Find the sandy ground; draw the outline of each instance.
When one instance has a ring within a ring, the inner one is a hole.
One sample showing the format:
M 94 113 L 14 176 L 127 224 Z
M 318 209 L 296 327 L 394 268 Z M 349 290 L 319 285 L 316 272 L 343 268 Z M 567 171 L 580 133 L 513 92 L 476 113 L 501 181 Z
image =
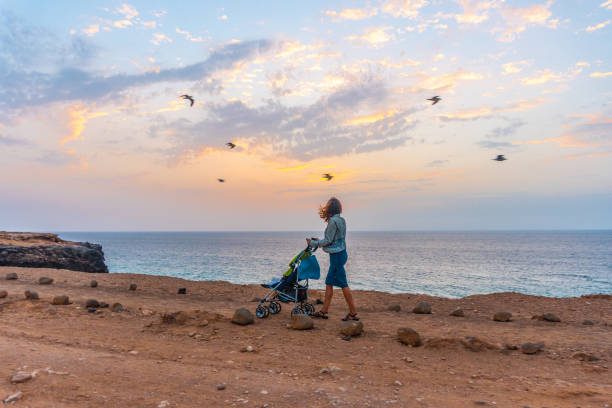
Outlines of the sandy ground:
M 483 406 L 510 407 L 612 407 L 612 377 L 608 370 L 612 353 L 612 300 L 610 295 L 559 299 L 504 293 L 448 299 L 418 295 L 357 291 L 355 297 L 366 332 L 350 341 L 343 340 L 338 329 L 346 308 L 340 292 L 336 292 L 329 320 L 315 320 L 315 329 L 307 331 L 288 330 L 290 305 L 285 305 L 280 313 L 245 327 L 229 322 L 236 307 L 256 308 L 252 298 L 264 296 L 266 289 L 253 285 L 235 285 L 223 282 L 192 282 L 175 278 L 120 274 L 91 274 L 62 270 L 0 267 L 0 290 L 7 290 L 8 296 L 0 300 L 0 400 L 21 390 L 23 396 L 11 405 L 18 407 L 328 407 L 460 407 Z M 410 327 L 422 334 L 424 346 L 410 348 L 397 341 L 396 332 L 399 327 Z M 86 298 L 125 305 L 126 310 L 115 314 L 106 308 L 90 314 L 83 306 Z M 477 352 L 469 350 L 459 342 L 467 336 L 474 336 L 491 345 L 491 349 Z M 544 350 L 532 356 L 504 346 L 543 341 Z M 194 317 L 183 323 L 162 323 L 163 313 L 183 311 Z M 430 315 L 417 315 L 410 311 L 419 301 L 429 301 L 434 313 Z M 560 324 L 530 319 L 532 315 L 553 312 L 561 318 Z M 513 313 L 513 322 L 492 322 L 491 315 L 501 310 Z M 20 372 L 34 373 L 34 378 L 14 385 L 10 377 Z M 69 295 L 72 305 L 49 306 L 55 295 Z M 38 291 L 41 300 L 25 300 L 23 293 L 26 289 Z M 574 356 L 581 352 L 598 357 L 598 361 L 582 361 Z M 55 278 L 53 285 L 38 285 L 41 275 Z M 448 316 L 456 307 L 464 309 L 466 317 Z M 18 272 L 19 280 L 3 280 L 8 272 Z M 402 305 L 399 313 L 386 310 L 390 304 Z M 178 287 L 186 287 L 188 295 L 177 295 Z M 319 291 L 310 291 L 311 301 L 320 297 Z M 128 291 L 130 282 L 139 285 L 137 291 Z M 98 288 L 88 287 L 91 279 L 98 280 Z M 249 345 L 254 352 L 240 352 Z M 595 324 L 582 324 L 586 318 Z

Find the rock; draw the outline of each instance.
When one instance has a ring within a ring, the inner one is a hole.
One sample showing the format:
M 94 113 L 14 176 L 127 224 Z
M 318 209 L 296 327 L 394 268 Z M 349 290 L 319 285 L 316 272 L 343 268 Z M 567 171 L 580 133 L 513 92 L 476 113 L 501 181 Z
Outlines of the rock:
M 450 316 L 460 317 L 464 317 L 465 315 L 463 310 L 461 309 L 457 309 L 450 313 Z
M 413 313 L 418 314 L 431 314 L 431 307 L 429 303 L 425 302 L 419 302 L 415 308 L 413 309 Z
M 33 377 L 31 373 L 21 373 L 21 372 L 12 376 L 10 381 L 13 383 L 23 383 L 28 381 L 32 379 Z
M 162 323 L 171 324 L 179 324 L 181 325 L 187 323 L 187 321 L 193 318 L 193 316 L 191 313 L 183 311 L 176 312 L 170 313 L 165 313 L 161 315 Z
M 108 308 L 109 306 L 110 305 L 106 302 L 101 301 L 100 303 L 99 301 L 99 308 Z
M 246 325 L 253 324 L 254 322 L 254 316 L 248 309 L 244 308 L 240 308 L 235 311 L 235 312 L 231 320 L 234 324 L 242 325 Z
M 494 314 L 492 320 L 500 322 L 507 322 L 511 321 L 512 314 L 508 312 L 504 312 L 502 311 Z
M 15 393 L 11 395 L 10 395 L 3 400 L 3 402 L 8 404 L 9 403 L 13 402 L 19 399 L 23 396 L 23 392 L 19 391 Z
M 55 305 L 70 305 L 69 298 L 67 295 L 61 295 L 59 296 L 55 296 L 52 301 L 52 304 Z
M 556 315 L 552 313 L 544 313 L 546 314 L 542 315 L 543 320 L 550 322 L 559 322 L 561 321 L 559 317 Z
M 594 325 L 594 322 L 590 320 L 585 320 L 581 323 L 584 325 Z
M 26 290 L 24 293 L 26 299 L 33 300 L 38 300 L 39 298 L 39 296 L 37 292 L 29 290 Z
M 0 290 L 0 299 L 5 298 L 8 296 L 8 292 L 5 290 Z
M 91 280 L 90 285 L 90 287 L 95 288 L 98 286 L 98 282 L 95 280 Z
M 18 277 L 17 273 L 8 273 L 6 276 L 6 280 L 17 280 L 18 278 Z
M 360 321 L 343 321 L 341 324 L 341 332 L 344 336 L 348 336 L 355 337 L 360 335 L 363 331 L 363 323 Z
M 461 339 L 461 344 L 466 348 L 471 351 L 475 352 L 479 352 L 489 350 L 497 350 L 498 347 L 479 338 L 474 336 L 467 336 L 463 339 Z
M 98 309 L 94 307 L 88 307 L 86 308 L 89 313 L 95 313 Z
M 201 327 L 204 327 L 209 325 L 209 321 L 205 319 L 203 319 L 199 321 L 197 325 Z
M 54 280 L 52 278 L 46 277 L 40 277 L 39 280 L 39 284 L 41 285 L 45 285 L 52 284 Z
M 216 388 L 221 391 L 221 390 L 225 390 L 226 389 L 226 385 L 224 384 L 218 384 Z
M 314 323 L 313 319 L 309 316 L 305 314 L 293 314 L 292 319 L 291 328 L 298 330 L 308 330 L 314 328 Z
M 117 313 L 120 312 L 124 311 L 125 309 L 121 303 L 113 303 L 110 308 L 111 312 Z
M 86 299 L 85 306 L 87 308 L 93 308 L 95 309 L 100 307 L 100 303 L 95 299 L 88 299 L 87 301 Z
M 253 347 L 254 346 L 248 345 L 250 346 L 244 347 L 239 351 L 244 352 L 253 352 L 255 351 Z
M 109 273 L 104 261 L 104 254 L 100 245 L 80 242 L 65 241 L 59 238 L 56 234 L 42 233 L 0 232 L 0 241 L 4 242 L 0 247 L 0 266 L 9 266 L 43 268 L 64 269 L 87 272 L 102 273 Z
M 130 292 L 131 291 L 135 291 L 137 289 L 137 285 L 135 283 L 131 283 L 129 287 Z
M 505 344 L 504 345 L 505 349 L 510 350 L 518 350 L 519 347 L 517 345 L 509 344 L 511 343 L 507 343 Z
M 253 297 L 251 300 L 251 302 L 260 302 L 261 299 L 257 297 Z
M 395 380 L 393 384 L 395 386 L 400 386 L 404 385 L 398 380 Z
M 387 310 L 390 311 L 397 312 L 401 311 L 401 305 L 397 304 L 393 304 L 389 306 Z
M 599 359 L 598 357 L 592 354 L 588 354 L 583 352 L 577 352 L 579 353 L 575 353 L 572 357 L 581 361 L 598 361 Z
M 324 304 L 324 301 L 319 298 L 317 300 L 316 298 L 315 304 L 320 305 Z
M 187 289 L 185 288 L 179 288 L 177 293 L 180 294 L 185 294 L 187 293 Z
M 521 352 L 525 354 L 535 354 L 540 351 L 544 348 L 544 343 L 542 342 L 532 343 L 528 342 L 521 345 Z
M 169 401 L 165 400 L 163 401 L 162 401 L 158 404 L 158 408 L 168 408 L 170 405 Z
M 397 335 L 400 342 L 409 346 L 417 347 L 422 345 L 422 341 L 420 335 L 414 330 L 410 328 L 401 328 L 397 330 Z
M 57 314 L 57 308 L 55 306 L 51 305 L 49 305 L 46 310 L 49 314 L 53 315 Z

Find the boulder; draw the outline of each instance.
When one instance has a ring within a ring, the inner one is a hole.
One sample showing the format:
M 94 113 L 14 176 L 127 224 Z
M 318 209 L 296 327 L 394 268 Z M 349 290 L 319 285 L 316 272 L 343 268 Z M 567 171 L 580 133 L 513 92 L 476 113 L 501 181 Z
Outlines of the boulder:
M 401 311 L 401 305 L 397 304 L 393 304 L 388 307 L 388 311 L 397 312 Z
M 106 302 L 101 301 L 100 303 L 99 301 L 99 308 L 108 308 L 109 306 L 110 305 Z
M 6 276 L 6 280 L 17 280 L 18 278 L 18 277 L 17 273 L 8 273 Z
M 431 307 L 429 303 L 427 302 L 420 302 L 413 308 L 413 313 L 418 314 L 431 314 Z
M 507 322 L 511 321 L 512 314 L 508 312 L 501 311 L 496 313 L 495 313 L 492 319 L 492 320 L 500 322 Z
M 54 280 L 52 278 L 46 277 L 42 277 L 40 278 L 39 279 L 39 284 L 42 285 L 47 285 L 52 284 Z
M 414 330 L 410 328 L 399 328 L 397 332 L 398 340 L 402 343 L 413 347 L 417 347 L 422 345 L 422 341 L 420 335 Z
M 179 288 L 177 293 L 180 294 L 185 294 L 187 293 L 187 289 L 185 288 Z
M 465 315 L 463 310 L 461 309 L 457 309 L 450 313 L 450 316 L 460 317 L 464 317 Z
M 293 314 L 292 319 L 291 328 L 298 330 L 308 330 L 314 328 L 314 323 L 313 319 L 309 316 L 305 314 Z
M 125 309 L 121 303 L 113 303 L 110 308 L 111 312 L 115 312 L 116 313 L 124 311 Z
M 95 288 L 98 286 L 98 282 L 95 280 L 91 280 L 90 285 L 90 287 Z
M 61 295 L 59 296 L 55 296 L 52 301 L 52 304 L 55 305 L 69 305 L 69 296 L 65 295 Z
M 33 377 L 31 373 L 23 373 L 21 372 L 16 374 L 11 377 L 11 382 L 16 384 L 17 383 L 23 383 L 32 379 Z
M 344 336 L 348 336 L 355 337 L 360 335 L 363 331 L 363 323 L 360 321 L 356 321 L 351 320 L 347 321 L 343 321 L 341 324 L 341 332 Z
M 544 313 L 546 314 L 542 315 L 542 319 L 545 321 L 552 322 L 559 322 L 561 321 L 559 317 L 553 313 Z
M 129 287 L 130 292 L 131 291 L 135 291 L 137 289 L 137 285 L 135 283 L 131 283 Z
M 5 290 L 0 290 L 0 299 L 5 298 L 8 296 L 8 292 Z
M 33 300 L 38 300 L 39 298 L 39 296 L 37 292 L 29 290 L 26 290 L 24 293 L 26 299 Z
M 85 307 L 89 309 L 89 308 L 93 308 L 96 309 L 100 307 L 100 303 L 95 299 L 87 299 L 85 303 Z
M 248 309 L 244 308 L 240 308 L 235 311 L 235 312 L 231 320 L 234 324 L 242 325 L 246 325 L 253 324 L 254 322 L 254 316 Z
M 535 343 L 528 342 L 521 345 L 521 352 L 525 354 L 535 354 L 540 351 L 544 348 L 544 344 L 543 342 L 539 342 Z

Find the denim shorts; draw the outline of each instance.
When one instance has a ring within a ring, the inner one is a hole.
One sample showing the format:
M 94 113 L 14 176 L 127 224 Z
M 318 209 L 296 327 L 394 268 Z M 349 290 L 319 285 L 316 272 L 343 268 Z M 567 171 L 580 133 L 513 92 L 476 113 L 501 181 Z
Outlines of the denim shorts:
M 336 253 L 330 253 L 330 264 L 327 276 L 325 282 L 326 285 L 334 286 L 342 288 L 348 287 L 346 272 L 344 266 L 346 263 L 348 258 L 346 250 Z

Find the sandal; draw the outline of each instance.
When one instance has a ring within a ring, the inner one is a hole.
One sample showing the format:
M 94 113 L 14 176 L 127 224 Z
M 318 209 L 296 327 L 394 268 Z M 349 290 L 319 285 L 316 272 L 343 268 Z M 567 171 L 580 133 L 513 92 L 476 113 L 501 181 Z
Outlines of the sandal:
M 328 312 L 318 311 L 314 313 L 310 316 L 312 317 L 324 319 L 328 319 Z
M 352 313 L 348 313 L 343 319 L 342 317 L 342 321 L 347 321 L 351 320 L 358 321 L 360 320 L 357 313 L 351 314 Z

